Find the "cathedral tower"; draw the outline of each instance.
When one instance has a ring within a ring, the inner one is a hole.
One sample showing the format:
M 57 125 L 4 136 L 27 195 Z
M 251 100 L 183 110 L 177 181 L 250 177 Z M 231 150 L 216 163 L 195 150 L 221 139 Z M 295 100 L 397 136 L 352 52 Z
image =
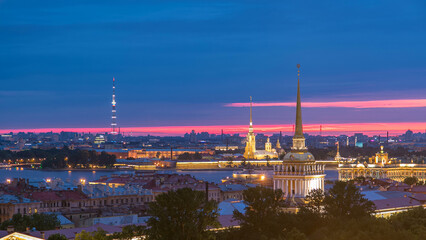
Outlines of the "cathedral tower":
M 272 152 L 272 145 L 270 141 L 270 139 L 268 136 L 267 141 L 265 144 L 265 151 L 270 152 Z
M 247 159 L 255 159 L 256 145 L 255 135 L 253 130 L 252 111 L 252 98 L 250 95 L 250 116 L 249 131 L 246 138 L 246 144 L 244 156 Z
M 325 178 L 324 170 L 325 166 L 321 164 L 317 164 L 312 154 L 308 152 L 305 143 L 305 139 L 303 132 L 301 108 L 300 85 L 300 64 L 297 64 L 298 72 L 297 100 L 296 109 L 296 122 L 295 133 L 293 139 L 293 146 L 290 152 L 285 155 L 281 165 L 275 165 L 274 168 L 273 183 L 274 189 L 281 189 L 287 197 L 303 198 L 311 191 L 315 189 L 320 189 L 324 190 L 324 176 Z

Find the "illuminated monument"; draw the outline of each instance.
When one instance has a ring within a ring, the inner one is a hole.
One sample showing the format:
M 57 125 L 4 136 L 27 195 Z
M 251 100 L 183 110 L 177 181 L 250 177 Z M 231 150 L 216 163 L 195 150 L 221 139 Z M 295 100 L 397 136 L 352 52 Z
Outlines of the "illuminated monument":
M 324 169 L 325 165 L 317 164 L 312 154 L 307 149 L 305 142 L 305 138 L 303 134 L 300 89 L 300 64 L 298 64 L 298 81 L 297 94 L 296 117 L 296 123 L 295 134 L 293 138 L 293 145 L 290 152 L 286 154 L 281 165 L 274 165 L 273 185 L 274 189 L 281 189 L 286 197 L 303 198 L 311 191 L 315 189 L 320 189 L 324 190 L 324 176 L 325 178 Z
M 256 151 L 256 146 L 255 135 L 253 131 L 252 112 L 252 98 L 250 95 L 250 120 L 249 131 L 246 138 L 246 145 L 245 149 L 244 156 L 246 159 L 254 159 L 254 155 Z
M 253 130 L 252 111 L 252 97 L 250 97 L 250 120 L 249 131 L 246 138 L 246 145 L 244 154 L 244 158 L 247 159 L 263 159 L 267 158 L 271 159 L 279 157 L 276 150 L 272 148 L 272 143 L 271 145 L 270 141 L 268 137 L 266 144 L 265 142 L 265 150 L 256 150 L 256 144 L 255 135 Z

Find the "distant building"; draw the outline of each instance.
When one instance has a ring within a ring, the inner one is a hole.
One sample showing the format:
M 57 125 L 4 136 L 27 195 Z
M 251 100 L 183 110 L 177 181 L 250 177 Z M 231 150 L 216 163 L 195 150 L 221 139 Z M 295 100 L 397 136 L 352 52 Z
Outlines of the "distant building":
M 187 153 L 192 154 L 199 153 L 203 155 L 212 155 L 214 154 L 214 150 L 208 149 L 133 149 L 128 151 L 128 157 L 137 159 L 138 158 L 163 158 L 170 159 L 173 154 L 173 159 L 177 159 L 178 156 L 182 154 Z
M 0 195 L 0 222 L 7 221 L 5 220 L 11 219 L 14 214 L 18 214 L 27 215 L 40 212 L 39 211 L 40 203 L 39 201 L 32 200 L 28 198 L 25 198 L 21 196 L 7 194 L 4 194 Z
M 376 153 L 375 157 L 369 158 L 369 162 L 359 163 L 342 163 L 338 165 L 339 180 L 346 181 L 351 180 L 358 177 L 370 177 L 376 179 L 391 179 L 397 181 L 402 181 L 408 177 L 416 177 L 420 181 L 426 181 L 426 164 L 404 163 L 398 163 L 394 161 L 389 160 L 388 153 L 384 152 L 382 145 L 380 152 Z
M 124 159 L 128 158 L 128 150 L 122 149 L 96 149 L 95 151 L 99 154 L 103 153 L 101 152 L 106 152 L 108 154 L 116 156 L 117 159 Z
M 222 145 L 217 145 L 219 146 L 215 146 L 215 150 L 218 151 L 225 151 L 234 150 L 238 150 L 239 148 L 238 146 L 234 146 Z

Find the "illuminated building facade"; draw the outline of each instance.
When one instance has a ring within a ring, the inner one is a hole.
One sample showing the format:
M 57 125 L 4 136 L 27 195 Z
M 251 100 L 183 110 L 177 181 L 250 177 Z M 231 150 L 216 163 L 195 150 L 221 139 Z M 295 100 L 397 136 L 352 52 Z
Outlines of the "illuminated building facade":
M 426 181 L 426 164 L 406 163 L 398 163 L 394 160 L 390 160 L 387 153 L 383 151 L 383 146 L 381 146 L 381 150 L 373 157 L 369 158 L 369 163 L 366 162 L 362 163 L 343 163 L 339 164 L 338 170 L 339 176 L 339 180 L 344 181 L 348 181 L 358 177 L 370 177 L 376 179 L 390 179 L 402 182 L 405 178 L 410 177 L 416 177 L 420 181 Z
M 249 131 L 246 138 L 246 145 L 244 154 L 244 158 L 249 160 L 254 159 L 267 159 L 265 158 L 273 159 L 278 157 L 278 155 L 275 149 L 273 149 L 268 137 L 267 143 L 266 141 L 265 146 L 265 150 L 256 150 L 256 142 L 255 135 L 253 130 L 252 111 L 252 97 L 250 97 L 250 120 Z
M 307 149 L 303 132 L 301 109 L 300 88 L 300 66 L 298 63 L 298 83 L 297 94 L 296 117 L 296 121 L 295 134 L 293 138 L 293 146 L 290 152 L 285 155 L 284 159 L 280 165 L 274 165 L 273 188 L 282 190 L 286 197 L 303 198 L 311 191 L 315 189 L 320 189 L 324 190 L 324 178 L 325 176 L 324 171 L 325 165 L 317 164 L 312 154 Z
M 246 159 L 254 159 L 254 155 L 256 151 L 256 144 L 255 135 L 253 130 L 252 113 L 252 98 L 250 95 L 250 120 L 249 131 L 246 138 L 246 145 L 245 149 L 244 156 Z
M 170 159 L 173 155 L 173 159 L 177 159 L 179 155 L 186 153 L 191 154 L 200 153 L 198 154 L 205 155 L 212 155 L 214 154 L 214 150 L 208 149 L 172 149 L 174 150 L 168 149 L 133 149 L 128 151 L 128 157 L 136 159 L 141 158 L 146 158 L 150 159 L 155 158 L 162 159 L 160 158 Z

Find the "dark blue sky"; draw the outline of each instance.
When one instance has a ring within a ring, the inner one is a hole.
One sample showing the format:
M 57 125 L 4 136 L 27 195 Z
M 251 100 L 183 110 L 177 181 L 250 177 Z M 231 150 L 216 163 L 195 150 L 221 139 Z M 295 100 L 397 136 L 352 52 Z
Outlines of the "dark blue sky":
M 224 107 L 226 103 L 247 101 L 250 94 L 258 102 L 286 102 L 295 100 L 297 62 L 302 64 L 302 98 L 306 101 L 337 101 L 391 99 L 425 99 L 426 92 L 426 1 L 415 1 L 246 1 L 100 1 L 80 0 L 66 1 L 54 0 L 34 1 L 0 0 L 0 99 L 1 109 L 0 129 L 55 127 L 104 127 L 109 125 L 112 76 L 117 78 L 118 121 L 121 126 L 196 125 L 247 124 L 247 109 Z M 304 108 L 304 122 L 309 123 L 392 122 L 426 122 L 426 107 L 421 108 L 375 109 Z M 293 123 L 294 108 L 284 107 L 255 108 L 255 122 L 259 124 Z

